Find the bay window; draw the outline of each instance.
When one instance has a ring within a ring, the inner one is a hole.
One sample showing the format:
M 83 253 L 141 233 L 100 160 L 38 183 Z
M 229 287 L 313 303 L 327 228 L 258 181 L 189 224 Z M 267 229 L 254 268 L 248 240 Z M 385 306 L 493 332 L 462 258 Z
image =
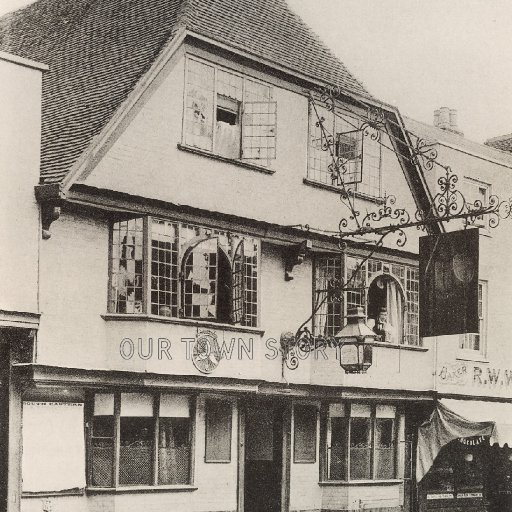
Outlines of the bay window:
M 326 455 L 324 459 L 326 466 L 323 471 L 324 477 L 328 480 L 350 481 L 355 480 L 387 480 L 396 478 L 397 436 L 397 415 L 395 406 L 385 405 L 373 405 L 353 403 L 337 403 L 329 405 L 326 416 L 325 435 L 325 444 Z
M 224 68 L 189 57 L 187 59 L 185 116 L 183 141 L 186 146 L 194 147 L 228 159 L 238 159 L 266 166 L 270 165 L 270 161 L 276 157 L 276 121 L 277 111 L 276 102 L 272 101 L 272 87 L 256 80 Z
M 89 439 L 89 486 L 110 488 L 137 485 L 170 485 L 189 484 L 191 480 L 191 458 L 193 405 L 190 397 L 184 395 L 132 393 L 96 393 L 93 399 L 91 425 Z
M 127 314 L 150 314 L 164 317 L 198 319 L 256 327 L 258 318 L 258 279 L 259 241 L 249 237 L 166 220 L 148 217 L 125 220 L 114 223 L 112 227 L 110 261 L 110 285 L 109 312 Z
M 386 262 L 372 258 L 364 262 L 359 258 L 348 255 L 340 256 L 325 255 L 317 257 L 315 261 L 314 294 L 314 304 L 321 304 L 313 319 L 314 331 L 316 335 L 333 336 L 343 327 L 346 311 L 351 308 L 362 307 L 366 314 L 367 324 L 379 337 L 379 341 L 397 344 L 419 345 L 419 277 L 417 268 L 407 264 Z M 348 284 L 342 289 L 343 282 Z

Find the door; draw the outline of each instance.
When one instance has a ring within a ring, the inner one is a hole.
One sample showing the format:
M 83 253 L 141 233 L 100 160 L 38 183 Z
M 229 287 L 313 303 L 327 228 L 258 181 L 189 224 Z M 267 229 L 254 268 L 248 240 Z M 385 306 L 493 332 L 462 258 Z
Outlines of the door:
M 247 403 L 245 411 L 245 428 L 244 493 L 244 512 L 281 512 L 282 508 L 283 482 L 283 445 L 284 407 L 277 402 L 261 400 Z

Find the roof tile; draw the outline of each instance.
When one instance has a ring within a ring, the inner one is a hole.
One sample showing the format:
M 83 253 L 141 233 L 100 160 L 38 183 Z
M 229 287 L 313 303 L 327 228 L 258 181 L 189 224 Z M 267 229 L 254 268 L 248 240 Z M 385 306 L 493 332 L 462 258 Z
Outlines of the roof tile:
M 60 181 L 108 121 L 153 62 L 163 47 L 181 27 L 302 74 L 365 96 L 370 96 L 362 85 L 287 5 L 285 0 L 41 0 L 0 19 L 0 50 L 48 64 L 51 70 L 43 76 L 43 99 L 41 180 L 48 183 Z

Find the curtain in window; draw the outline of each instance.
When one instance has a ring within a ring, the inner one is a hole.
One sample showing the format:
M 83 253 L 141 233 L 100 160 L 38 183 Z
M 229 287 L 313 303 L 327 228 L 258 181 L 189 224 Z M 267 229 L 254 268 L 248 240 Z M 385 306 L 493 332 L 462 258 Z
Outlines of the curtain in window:
M 158 463 L 159 485 L 188 484 L 190 479 L 190 456 L 191 452 L 190 437 L 190 402 L 188 397 L 175 395 L 162 395 L 160 402 L 160 414 L 158 444 Z
M 390 339 L 386 341 L 394 343 L 399 343 L 402 341 L 403 323 L 403 298 L 399 286 L 395 281 L 391 279 L 387 281 L 386 298 L 388 317 L 388 322 L 391 326 Z

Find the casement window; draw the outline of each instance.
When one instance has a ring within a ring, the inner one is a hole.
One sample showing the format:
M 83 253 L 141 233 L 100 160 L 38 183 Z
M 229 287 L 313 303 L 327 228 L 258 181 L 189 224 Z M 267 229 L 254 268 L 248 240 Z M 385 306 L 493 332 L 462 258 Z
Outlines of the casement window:
M 460 335 L 459 342 L 459 348 L 462 350 L 483 355 L 486 353 L 486 336 L 487 302 L 487 282 L 481 280 L 478 285 L 478 305 L 479 327 L 479 333 L 467 333 Z
M 205 435 L 205 462 L 227 463 L 231 461 L 232 423 L 232 403 L 226 400 L 212 399 L 208 399 L 205 403 L 206 432 Z
M 309 405 L 295 404 L 293 415 L 294 419 L 294 463 L 316 463 L 317 436 L 317 407 L 313 405 Z
M 329 405 L 326 417 L 325 434 L 325 467 L 322 472 L 325 479 L 346 481 L 357 480 L 387 480 L 396 478 L 397 456 L 397 412 L 394 406 L 386 405 L 346 404 L 336 403 Z
M 190 396 L 168 394 L 122 393 L 95 393 L 92 407 L 92 416 L 89 423 L 89 468 L 88 473 L 90 486 L 110 488 L 137 485 L 174 485 L 191 483 L 191 463 L 193 424 L 193 400 Z
M 315 259 L 314 305 L 321 304 L 313 319 L 315 335 L 333 336 L 343 327 L 345 314 L 348 309 L 362 306 L 367 316 L 367 323 L 379 337 L 379 341 L 397 344 L 419 345 L 419 280 L 418 269 L 409 265 L 390 263 L 374 259 L 370 259 L 360 266 L 360 259 L 348 255 L 344 257 L 338 256 L 320 256 Z M 347 284 L 345 291 L 340 288 L 343 278 Z
M 465 177 L 461 187 L 465 196 L 469 209 L 475 209 L 487 206 L 488 205 L 491 192 L 491 188 L 489 184 L 470 178 Z M 488 215 L 481 215 L 473 219 L 468 219 L 467 223 L 481 228 L 488 229 Z
M 374 198 L 382 198 L 381 167 L 381 145 L 370 137 L 365 137 L 359 129 L 361 122 L 340 110 L 336 114 L 318 105 L 310 105 L 309 120 L 308 179 L 324 184 L 334 186 L 341 186 L 341 179 L 347 187 L 364 195 Z M 332 173 L 333 157 L 337 161 L 340 170 L 338 175 Z M 324 133 L 319 123 L 319 115 L 323 119 Z M 325 137 L 331 138 L 328 142 Z
M 148 314 L 176 318 L 185 318 L 255 326 L 258 320 L 258 280 L 259 242 L 249 237 L 199 227 L 150 217 L 126 220 L 114 223 L 112 229 L 110 258 L 110 285 L 109 312 L 127 314 Z
M 186 78 L 186 94 L 183 141 L 185 145 L 198 148 L 229 159 L 242 159 L 250 163 L 267 166 L 276 158 L 276 140 L 277 104 L 272 99 L 272 87 L 253 79 L 215 65 L 187 57 Z

